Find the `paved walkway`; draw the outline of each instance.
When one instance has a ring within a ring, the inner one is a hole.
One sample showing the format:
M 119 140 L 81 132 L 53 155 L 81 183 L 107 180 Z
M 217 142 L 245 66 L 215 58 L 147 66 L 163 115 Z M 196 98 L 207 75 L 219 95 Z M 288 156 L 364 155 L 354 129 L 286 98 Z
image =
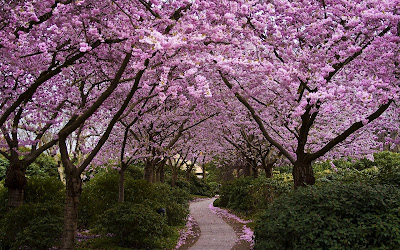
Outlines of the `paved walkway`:
M 208 208 L 209 204 L 213 202 L 217 198 L 213 198 L 191 203 L 190 206 L 190 212 L 198 224 L 200 228 L 201 234 L 199 240 L 189 249 L 196 250 L 231 250 L 235 243 L 238 239 L 232 227 L 228 225 L 225 221 L 212 212 Z

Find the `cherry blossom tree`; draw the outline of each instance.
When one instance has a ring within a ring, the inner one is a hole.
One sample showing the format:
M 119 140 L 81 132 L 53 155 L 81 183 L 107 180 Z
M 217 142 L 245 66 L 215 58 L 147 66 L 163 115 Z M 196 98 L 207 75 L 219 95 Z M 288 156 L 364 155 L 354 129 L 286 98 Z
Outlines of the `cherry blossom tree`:
M 209 76 L 215 79 L 219 76 L 221 80 L 248 110 L 266 140 L 279 150 L 293 165 L 294 187 L 314 184 L 311 162 L 339 149 L 342 155 L 348 154 L 357 155 L 367 153 L 377 146 L 375 142 L 377 128 L 375 120 L 382 122 L 385 118 L 384 112 L 394 111 L 393 102 L 397 100 L 399 90 L 398 85 L 399 27 L 398 1 L 353 1 L 349 2 L 329 1 L 276 1 L 268 3 L 257 1 L 246 3 L 239 1 L 226 2 L 225 12 L 214 16 L 216 22 L 220 23 L 224 32 L 209 59 L 210 67 L 215 64 L 216 73 Z M 367 147 L 357 147 L 357 142 L 367 143 Z M 247 42 L 241 43 L 235 42 L 245 38 Z

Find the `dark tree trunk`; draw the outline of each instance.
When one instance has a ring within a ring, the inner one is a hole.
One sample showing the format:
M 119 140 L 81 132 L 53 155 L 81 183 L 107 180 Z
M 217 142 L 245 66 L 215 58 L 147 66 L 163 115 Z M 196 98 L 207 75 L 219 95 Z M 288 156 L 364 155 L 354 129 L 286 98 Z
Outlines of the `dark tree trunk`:
M 82 190 L 82 181 L 80 176 L 67 176 L 66 182 L 66 195 L 64 211 L 64 227 L 62 245 L 62 250 L 70 250 L 74 249 L 75 239 L 75 234 L 77 229 L 78 219 L 78 208 L 79 200 Z
M 122 167 L 121 168 L 119 171 L 119 194 L 118 201 L 119 203 L 123 203 L 124 201 L 124 190 L 125 184 L 124 186 L 125 182 L 125 171 L 126 169 Z
M 176 186 L 176 183 L 178 175 L 178 170 L 173 167 L 172 170 L 171 182 L 171 186 L 174 187 Z
M 185 177 L 186 181 L 188 181 L 189 183 L 190 179 L 191 169 L 187 169 L 185 173 Z
M 250 164 L 246 163 L 247 164 L 244 164 L 243 168 L 244 172 L 244 176 L 247 177 L 251 176 L 251 168 Z
M 253 160 L 251 164 L 252 172 L 253 179 L 254 178 L 258 178 L 258 169 L 257 164 L 255 160 Z
M 206 167 L 204 163 L 202 166 L 202 172 L 203 180 L 205 180 L 206 176 Z
M 273 176 L 273 165 L 275 164 L 264 164 L 263 166 L 265 173 L 266 178 L 272 178 Z
M 158 166 L 155 171 L 155 177 L 154 182 L 160 182 L 160 166 Z
M 12 208 L 18 207 L 23 204 L 24 196 L 24 188 L 27 182 L 25 174 L 25 169 L 22 162 L 18 158 L 14 160 L 12 156 L 9 167 L 7 170 L 4 186 L 8 188 L 8 206 Z
M 165 163 L 161 165 L 160 168 L 160 181 L 161 183 L 165 183 L 165 167 L 164 169 L 165 164 Z
M 144 169 L 144 179 L 149 182 L 152 183 L 153 181 L 153 175 L 154 167 L 151 161 L 146 161 Z
M 293 168 L 294 187 L 297 188 L 301 186 L 309 185 L 313 185 L 315 183 L 315 179 L 313 171 L 311 164 L 311 162 L 297 160 L 294 165 Z

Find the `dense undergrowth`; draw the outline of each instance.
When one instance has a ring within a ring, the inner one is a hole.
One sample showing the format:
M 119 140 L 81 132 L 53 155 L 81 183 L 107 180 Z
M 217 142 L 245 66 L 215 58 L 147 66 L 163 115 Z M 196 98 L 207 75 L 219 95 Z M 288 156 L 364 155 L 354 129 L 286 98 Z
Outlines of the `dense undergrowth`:
M 314 163 L 313 167 L 316 179 L 316 185 L 308 187 L 303 187 L 296 190 L 292 190 L 291 167 L 283 167 L 275 170 L 273 178 L 269 179 L 262 177 L 255 179 L 249 177 L 236 179 L 223 185 L 221 189 L 220 199 L 216 200 L 215 205 L 228 208 L 238 213 L 255 219 L 255 249 L 396 249 L 400 248 L 400 187 L 400 154 L 388 152 L 381 152 L 374 155 L 374 161 L 366 159 L 355 160 L 350 158 L 323 162 Z
M 143 168 L 136 166 L 131 166 L 127 171 L 125 177 L 125 203 L 118 203 L 118 186 L 119 176 L 117 171 L 108 168 L 99 170 L 84 182 L 79 205 L 79 222 L 76 249 L 173 249 L 179 237 L 179 230 L 185 225 L 188 214 L 188 202 L 194 194 L 208 196 L 213 196 L 213 188 L 203 181 L 196 179 L 190 182 L 180 179 L 178 187 L 173 188 L 167 184 L 158 183 L 152 184 L 143 180 Z M 24 191 L 24 205 L 16 209 L 7 209 L 7 190 L 3 185 L 4 174 L 0 178 L 0 249 L 46 249 L 59 246 L 63 228 L 63 214 L 65 191 L 65 187 L 58 175 L 55 161 L 47 156 L 48 163 L 44 157 L 34 164 L 27 175 L 28 181 Z M 4 172 L 7 162 L 1 156 L 0 174 Z M 40 164 L 45 166 L 42 170 Z M 160 212 L 161 207 L 165 212 Z

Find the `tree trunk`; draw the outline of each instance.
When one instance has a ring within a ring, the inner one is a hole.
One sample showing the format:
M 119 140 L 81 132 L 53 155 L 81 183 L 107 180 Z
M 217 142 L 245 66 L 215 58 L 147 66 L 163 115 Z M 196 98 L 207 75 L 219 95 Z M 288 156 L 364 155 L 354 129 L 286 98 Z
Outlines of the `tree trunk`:
M 258 178 L 258 169 L 257 164 L 255 160 L 254 159 L 251 163 L 252 173 L 253 178 L 256 178 L 254 179 Z
M 273 165 L 275 164 L 264 164 L 263 166 L 265 173 L 266 178 L 272 178 L 273 176 Z
M 147 181 L 151 183 L 153 182 L 153 172 L 154 170 L 153 165 L 150 161 L 146 161 L 144 169 L 144 179 Z
M 155 171 L 155 181 L 153 182 L 160 182 L 160 167 L 162 166 L 158 166 Z
M 124 176 L 125 170 L 126 169 L 122 168 L 119 171 L 119 194 L 118 201 L 119 203 L 123 203 L 124 201 L 124 188 L 125 180 Z
M 244 165 L 244 173 L 243 173 L 245 177 L 247 177 L 251 176 L 251 168 L 250 164 L 246 163 Z
M 202 172 L 203 180 L 205 180 L 206 176 L 206 167 L 204 163 L 202 166 Z
M 188 181 L 189 183 L 190 179 L 191 169 L 187 169 L 185 173 L 185 177 L 186 181 Z
M 164 168 L 165 164 L 162 164 L 160 167 L 160 181 L 161 183 L 165 183 L 165 170 Z
M 315 178 L 313 172 L 312 165 L 311 167 L 311 162 L 303 161 L 296 161 L 293 167 L 293 172 L 292 172 L 294 180 L 294 188 L 296 189 L 301 186 L 312 185 L 315 183 Z
M 172 170 L 171 182 L 171 186 L 174 187 L 176 186 L 176 183 L 178 175 L 178 170 L 173 167 Z
M 74 249 L 75 241 L 75 234 L 77 229 L 78 219 L 78 208 L 79 200 L 82 190 L 82 181 L 80 177 L 73 176 L 75 177 L 67 177 L 66 190 L 66 194 L 64 212 L 64 227 L 62 243 L 62 249 L 67 250 Z
M 24 188 L 27 182 L 25 174 L 25 169 L 22 163 L 19 159 L 11 159 L 10 164 L 7 170 L 4 186 L 8 188 L 8 206 L 11 208 L 19 207 L 23 204 L 24 196 Z
M 8 207 L 13 208 L 15 208 L 20 206 L 23 204 L 24 196 L 24 190 L 22 189 L 8 188 Z

